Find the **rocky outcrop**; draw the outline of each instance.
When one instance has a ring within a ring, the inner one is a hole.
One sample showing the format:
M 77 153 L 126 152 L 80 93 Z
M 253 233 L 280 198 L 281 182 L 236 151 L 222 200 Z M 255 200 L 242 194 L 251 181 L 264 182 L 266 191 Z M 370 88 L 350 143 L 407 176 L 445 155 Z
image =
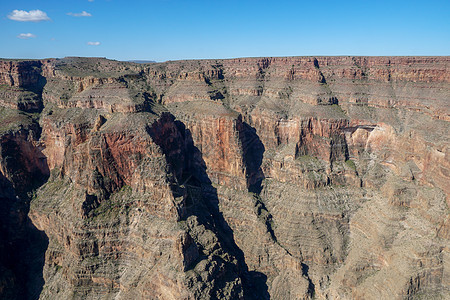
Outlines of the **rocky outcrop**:
M 449 185 L 450 178 L 448 88 L 448 57 L 292 57 L 284 58 L 247 58 L 223 60 L 180 61 L 142 65 L 92 58 L 71 58 L 34 61 L 0 61 L 0 202 L 2 206 L 0 233 L 0 296 L 15 299 L 59 298 L 92 299 L 104 298 L 183 299 L 403 299 L 444 297 L 448 293 Z
M 46 82 L 45 78 L 41 74 L 41 68 L 43 64 L 41 61 L 19 61 L 9 60 L 9 61 L 0 61 L 0 107 L 10 108 L 30 112 L 39 112 L 43 107 L 41 95 L 42 93 L 42 89 Z
M 183 137 L 170 115 L 164 114 L 159 118 L 149 113 L 133 114 L 115 114 L 106 118 L 91 110 L 83 109 L 76 114 L 77 118 L 86 113 L 84 120 L 74 119 L 60 126 L 53 121 L 62 117 L 55 108 L 52 114 L 43 118 L 43 133 L 42 140 L 46 146 L 45 152 L 49 158 L 49 165 L 55 174 L 33 201 L 31 218 L 38 228 L 47 232 L 53 237 L 46 252 L 45 279 L 52 284 L 42 297 L 50 297 L 64 286 L 72 286 L 71 290 L 65 289 L 61 296 L 73 295 L 78 298 L 120 294 L 124 297 L 175 298 L 211 297 L 225 292 L 234 297 L 242 294 L 242 285 L 238 275 L 239 269 L 220 244 L 220 239 L 214 232 L 214 226 L 203 224 L 205 215 L 187 214 L 188 191 L 184 188 L 176 186 L 176 182 L 189 173 L 183 162 L 185 154 Z M 43 203 L 38 199 L 49 196 L 56 200 Z M 70 203 L 58 202 L 57 199 L 72 199 Z M 182 220 L 187 224 L 182 226 L 177 222 Z M 197 272 L 204 273 L 201 278 L 196 276 Z M 146 274 L 148 267 L 152 270 L 151 274 Z M 68 108 L 60 111 L 68 114 Z M 69 214 L 66 205 L 71 206 Z M 61 185 L 67 187 L 60 190 Z M 59 224 L 56 228 L 51 224 Z
M 10 86 L 21 87 L 32 86 L 37 84 L 40 78 L 41 69 L 42 61 L 26 61 L 4 60 L 0 62 L 0 84 L 4 84 Z

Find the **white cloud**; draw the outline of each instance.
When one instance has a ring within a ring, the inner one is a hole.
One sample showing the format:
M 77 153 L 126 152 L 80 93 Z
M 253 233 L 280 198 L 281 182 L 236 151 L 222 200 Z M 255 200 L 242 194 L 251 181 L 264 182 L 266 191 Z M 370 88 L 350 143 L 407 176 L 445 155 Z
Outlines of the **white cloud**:
M 88 2 L 94 2 L 94 0 L 88 0 Z
M 72 16 L 77 17 L 89 17 L 93 16 L 89 13 L 85 11 L 80 12 L 82 13 L 74 13 L 70 12 L 66 14 Z
M 37 36 L 31 33 L 22 33 L 17 36 L 17 37 L 21 39 L 27 39 L 34 38 Z
M 87 45 L 96 46 L 100 45 L 100 42 L 96 41 L 97 42 L 87 42 Z
M 23 10 L 13 10 L 8 16 L 8 18 L 12 20 L 26 22 L 31 21 L 33 22 L 46 21 L 50 20 L 46 13 L 40 10 L 32 10 L 28 12 Z

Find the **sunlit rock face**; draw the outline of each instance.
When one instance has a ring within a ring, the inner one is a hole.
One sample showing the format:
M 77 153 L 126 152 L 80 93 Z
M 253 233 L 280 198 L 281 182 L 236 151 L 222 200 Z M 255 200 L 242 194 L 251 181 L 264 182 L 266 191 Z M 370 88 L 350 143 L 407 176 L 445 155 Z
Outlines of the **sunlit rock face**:
M 449 271 L 450 118 L 448 57 L 290 57 L 185 61 L 145 64 L 136 64 L 93 58 L 72 58 L 31 61 L 0 60 L 0 298 L 13 299 L 306 299 L 440 299 L 448 295 Z

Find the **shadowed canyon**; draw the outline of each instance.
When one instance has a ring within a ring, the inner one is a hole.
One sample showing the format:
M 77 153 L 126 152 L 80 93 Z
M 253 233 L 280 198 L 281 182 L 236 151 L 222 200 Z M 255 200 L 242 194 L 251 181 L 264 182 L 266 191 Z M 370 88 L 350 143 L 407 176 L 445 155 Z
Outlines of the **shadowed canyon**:
M 0 299 L 444 299 L 450 295 L 450 82 L 450 57 L 291 57 L 177 61 L 141 64 L 96 58 L 71 58 L 30 60 L 0 60 Z

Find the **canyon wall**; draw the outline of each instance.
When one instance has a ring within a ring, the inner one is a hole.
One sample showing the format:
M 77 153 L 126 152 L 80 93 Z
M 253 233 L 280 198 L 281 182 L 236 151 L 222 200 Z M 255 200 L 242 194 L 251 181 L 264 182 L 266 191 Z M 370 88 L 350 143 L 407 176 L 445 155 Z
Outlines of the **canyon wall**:
M 347 299 L 440 299 L 450 292 L 449 222 L 450 166 L 449 57 L 282 57 L 184 61 L 144 64 L 127 63 L 96 58 L 71 58 L 30 61 L 0 60 L 0 202 L 3 207 L 0 217 L 0 297 L 12 299 Z

